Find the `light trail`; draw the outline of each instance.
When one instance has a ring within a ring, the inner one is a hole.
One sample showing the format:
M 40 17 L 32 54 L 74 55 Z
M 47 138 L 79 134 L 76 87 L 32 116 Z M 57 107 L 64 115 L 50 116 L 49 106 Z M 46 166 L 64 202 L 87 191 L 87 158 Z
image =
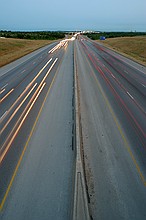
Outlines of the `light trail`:
M 9 119 L 0 132 L 0 136 L 1 135 L 8 125 L 12 119 L 18 111 L 23 104 L 32 92 L 36 86 L 38 84 L 36 83 L 25 97 L 18 107 L 17 107 Z
M 56 58 L 47 72 L 45 76 L 41 82 L 39 86 L 34 94 L 30 100 L 28 104 L 24 110 L 22 114 L 17 122 L 10 133 L 5 142 L 0 150 L 0 152 L 2 155 L 0 157 L 0 163 L 2 162 L 11 145 L 15 138 L 23 123 L 21 122 L 24 122 L 24 118 L 26 118 L 32 108 L 32 107 L 34 104 L 35 103 L 34 100 L 36 101 L 36 99 L 37 99 L 39 95 L 46 83 L 44 82 L 52 69 L 56 63 L 58 59 L 59 58 Z M 27 113 L 25 114 L 25 111 L 27 111 Z M 29 108 L 28 110 L 27 110 L 28 106 Z M 17 126 L 18 126 L 17 130 L 16 128 Z M 24 113 L 25 115 L 23 116 Z M 13 134 L 14 131 L 14 136 Z M 16 129 L 16 131 L 14 130 Z M 12 135 L 12 139 L 11 137 Z M 8 141 L 8 145 L 7 143 Z M 29 106 L 30 104 L 30 107 Z
M 38 93 L 33 101 L 30 106 L 23 118 L 14 134 L 9 142 L 7 146 L 3 152 L 1 157 L 0 158 L 0 163 L 1 163 L 10 147 L 13 141 L 17 135 L 25 120 L 32 108 L 40 94 L 44 87 L 46 83 L 43 83 L 43 84 L 40 89 Z
M 10 90 L 0 101 L 0 103 L 6 99 L 14 90 L 14 88 Z
M 29 88 L 31 85 L 32 87 L 32 85 L 35 81 L 40 75 L 47 66 L 52 60 L 52 57 L 39 72 L 35 77 L 28 85 L 18 98 L 17 98 L 13 104 L 7 112 L 7 114 L 5 114 L 3 118 L 0 119 L 3 120 L 4 120 L 4 119 L 8 113 L 9 113 L 21 98 Z

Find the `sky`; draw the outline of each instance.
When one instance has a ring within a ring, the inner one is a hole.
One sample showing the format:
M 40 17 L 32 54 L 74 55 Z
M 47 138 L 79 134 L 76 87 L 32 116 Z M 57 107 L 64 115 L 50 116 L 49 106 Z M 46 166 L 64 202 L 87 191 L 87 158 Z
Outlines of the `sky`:
M 59 30 L 63 31 L 82 30 L 107 31 L 146 31 L 146 0 L 23 0 L 0 0 L 0 30 L 23 31 L 30 31 L 41 30 L 46 31 L 53 30 L 51 31 Z

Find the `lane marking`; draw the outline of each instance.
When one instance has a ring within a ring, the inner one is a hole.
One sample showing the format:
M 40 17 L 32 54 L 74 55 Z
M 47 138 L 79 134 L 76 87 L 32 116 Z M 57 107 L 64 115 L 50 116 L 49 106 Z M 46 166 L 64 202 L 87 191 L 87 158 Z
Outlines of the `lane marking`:
M 142 86 L 146 88 L 146 85 L 142 84 Z
M 23 104 L 26 100 L 30 94 L 31 94 L 35 87 L 36 87 L 37 83 L 35 83 L 35 84 L 29 92 L 25 97 L 18 107 L 17 107 L 11 116 L 2 129 L 1 128 L 0 135 L 1 135 L 12 119 L 18 111 Z
M 21 94 L 15 101 L 11 106 L 9 109 L 8 111 L 7 109 L 7 114 L 11 111 L 16 104 L 21 98 L 29 88 L 31 85 L 31 83 L 30 83 Z M 6 114 L 5 115 L 6 117 Z M 4 117 L 3 118 L 4 120 Z
M 139 123 L 134 116 L 132 112 L 124 102 L 124 101 L 113 86 L 112 84 L 105 74 L 100 67 L 96 65 L 94 61 L 93 61 L 91 57 L 89 57 L 91 61 L 94 65 L 98 72 L 100 72 L 102 76 L 106 82 L 111 88 L 116 96 L 118 97 L 120 101 L 132 118 L 138 127 L 141 131 L 144 137 L 146 137 L 146 135 L 143 129 Z M 118 84 L 123 88 L 121 83 L 119 82 Z M 136 101 L 133 99 L 135 103 L 136 105 Z M 127 94 L 127 91 L 126 92 Z
M 14 130 L 15 133 L 15 128 L 16 128 L 21 118 L 22 118 L 25 111 L 31 102 L 32 102 L 40 88 L 49 74 L 56 62 L 57 62 L 58 58 L 55 59 L 55 60 L 48 71 L 43 79 L 40 84 L 36 91 L 30 100 L 28 104 L 24 110 L 22 114 L 17 122 L 11 131 L 4 143 L 0 150 L 0 152 L 1 152 L 5 146 L 7 142 L 11 136 Z M 2 156 L 0 158 L 0 163 L 1 163 L 3 159 L 5 156 L 5 155 L 9 149 L 11 145 L 11 144 L 14 139 L 12 138 L 9 142 L 4 151 L 5 152 L 2 152 Z
M 105 70 L 107 70 L 115 80 L 118 85 L 127 93 L 127 91 L 125 87 L 123 85 L 123 83 L 122 85 L 116 77 L 115 79 L 115 77 L 110 70 L 106 67 L 105 66 Z M 142 112 L 143 113 L 145 114 L 146 112 L 145 111 L 137 101 L 133 98 L 131 97 L 133 96 L 130 96 L 134 102 L 137 106 Z M 97 60 L 97 59 L 95 56 L 94 58 Z M 99 63 L 102 65 L 102 64 L 100 61 Z M 144 85 L 143 84 L 143 86 L 144 86 Z M 129 95 L 130 95 L 130 94 L 129 93 Z
M 1 120 L 7 113 L 7 110 L 0 118 L 0 122 Z
M 17 124 L 16 122 L 13 128 L 8 136 L 0 150 L 2 153 L 1 157 L 0 158 L 0 163 L 1 163 L 5 155 L 9 149 L 11 145 L 12 141 L 11 140 L 12 140 L 11 135 L 13 135 L 13 131 L 15 134 L 15 129 L 17 129 L 17 125 L 18 127 L 20 122 L 21 124 L 21 118 L 23 121 L 23 119 L 25 112 L 29 106 L 33 101 L 37 95 L 35 94 L 38 94 L 39 90 L 47 77 L 55 64 L 57 62 L 58 58 L 55 59 L 55 60 L 48 71 L 45 76 L 42 80 L 39 86 L 30 100 L 28 104 L 25 108 L 23 112 L 17 122 Z M 2 150 L 3 150 L 5 146 L 6 146 L 5 150 L 2 152 Z M 8 141 L 8 145 L 7 143 Z M 10 142 L 9 140 L 10 139 Z
M 122 130 L 122 128 L 119 123 L 115 115 L 114 111 L 113 111 L 111 106 L 102 88 L 96 77 L 95 72 L 94 74 L 92 70 L 93 79 L 94 78 L 100 90 L 101 94 L 102 94 L 109 109 L 109 111 L 110 111 L 115 122 L 117 127 L 124 142 L 124 146 L 125 146 L 134 164 L 142 182 L 146 188 L 146 181 L 144 176 L 135 158 L 129 145 L 128 146 L 128 142 Z M 91 69 L 93 69 L 87 58 L 86 59 Z
M 114 78 L 116 77 L 112 74 L 110 75 Z
M 1 95 L 5 90 L 5 88 L 1 90 L 0 93 Z
M 9 184 L 5 194 L 0 205 L 0 211 L 2 211 L 4 205 L 8 195 L 13 183 L 18 170 L 22 160 L 27 148 L 31 138 L 33 134 L 37 123 L 42 111 L 47 98 L 53 85 L 57 75 L 57 70 L 54 76 L 48 91 L 43 102 L 39 112 L 33 126 L 29 136 L 26 143 L 24 147 L 21 155 L 15 169 Z
M 146 187 L 146 181 L 142 172 L 141 171 L 141 170 L 134 156 L 130 147 L 129 146 L 126 138 L 118 121 L 107 98 L 103 91 L 101 86 L 98 81 L 94 73 L 92 72 L 94 78 L 101 92 L 101 94 L 102 94 L 109 109 L 115 122 L 117 127 L 124 142 L 125 146 L 131 157 L 133 162 L 140 177 L 145 187 Z
M 58 59 L 59 58 L 56 58 L 49 69 L 42 81 L 46 81 L 45 80 L 52 69 L 53 67 L 56 63 Z
M 10 90 L 0 101 L 0 103 L 10 95 L 14 90 L 14 88 Z
M 8 84 L 8 83 L 4 85 L 1 89 L 1 90 L 5 88 Z
M 11 111 L 9 110 L 13 110 L 12 109 L 15 105 L 20 99 L 23 95 L 29 88 L 39 76 L 47 66 L 52 60 L 52 57 L 45 65 L 38 73 L 33 80 L 29 83 L 25 89 L 18 98 L 16 101 L 15 99 L 15 101 L 7 112 L 7 113 Z
M 124 62 L 130 66 L 134 69 L 135 69 L 144 74 L 146 74 L 143 70 L 139 69 L 140 67 L 139 68 L 131 64 L 120 58 L 117 59 L 122 60 L 120 61 Z
M 124 63 L 128 64 L 130 66 L 134 69 L 135 69 L 144 74 L 146 74 L 146 72 L 144 72 L 141 68 L 141 66 L 138 67 L 138 65 L 142 65 L 140 64 L 139 63 L 136 68 L 135 64 L 128 63 L 130 62 L 128 61 L 132 62 L 130 61 L 134 62 L 135 61 L 131 60 L 127 57 L 118 52 L 111 49 L 109 49 L 109 48 L 104 46 L 106 48 L 106 50 L 108 53 L 109 54 L 112 56 L 113 56 L 118 59 Z M 98 45 L 98 43 L 96 43 L 94 44 Z M 91 43 L 93 42 L 88 41 Z M 104 45 L 101 45 L 99 46 L 103 46 Z M 111 52 L 112 50 L 112 54 Z
M 133 99 L 134 99 L 132 95 L 127 91 L 127 94 Z
M 57 45 L 50 50 L 49 51 L 48 53 L 52 53 L 56 51 L 56 50 L 62 48 L 60 47 L 64 47 L 68 44 L 65 43 L 69 43 L 67 42 L 71 39 L 68 39 L 60 41 Z
M 52 60 L 52 57 L 45 65 L 39 72 L 31 82 L 28 86 L 32 85 L 32 84 L 38 77 L 43 71 Z
M 20 73 L 23 73 L 27 70 L 24 70 Z
M 23 118 L 18 127 L 14 133 L 14 134 L 8 144 L 3 152 L 1 157 L 0 158 L 0 163 L 2 162 L 5 156 L 11 145 L 13 141 L 17 135 L 25 120 L 32 108 L 40 94 L 43 89 L 45 85 L 45 82 L 41 87 L 33 101 L 25 114 Z
M 58 45 L 58 44 L 47 53 L 52 53 L 56 50 L 57 50 L 59 46 Z
M 125 70 L 123 71 L 127 74 L 130 74 Z

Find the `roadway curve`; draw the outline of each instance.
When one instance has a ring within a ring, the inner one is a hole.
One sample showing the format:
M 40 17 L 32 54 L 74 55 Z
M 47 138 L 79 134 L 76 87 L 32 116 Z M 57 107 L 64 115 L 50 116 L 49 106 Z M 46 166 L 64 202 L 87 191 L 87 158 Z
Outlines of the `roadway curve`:
M 91 211 L 93 219 L 142 219 L 146 218 L 146 132 L 146 68 L 108 49 L 100 44 L 83 37 L 79 37 L 75 44 L 75 57 L 80 88 L 80 96 L 81 118 L 85 171 Z

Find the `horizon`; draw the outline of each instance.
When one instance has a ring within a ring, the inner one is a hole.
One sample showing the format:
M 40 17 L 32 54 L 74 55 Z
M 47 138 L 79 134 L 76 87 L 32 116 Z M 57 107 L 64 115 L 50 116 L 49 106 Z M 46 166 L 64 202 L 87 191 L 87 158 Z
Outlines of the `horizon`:
M 58 30 L 60 29 L 56 30 L 58 29 L 54 30 L 38 30 L 40 29 L 36 30 L 12 30 L 6 29 L 8 30 L 4 29 L 0 29 L 0 32 L 6 32 L 4 31 L 9 32 L 70 32 L 68 33 L 75 32 L 83 32 L 81 31 L 90 32 L 94 32 L 92 33 L 97 32 L 101 33 L 106 32 L 120 32 L 135 33 L 146 33 L 146 31 L 128 30 L 130 31 L 122 30 L 93 30 L 89 29 L 79 30 Z
M 73 0 L 69 5 L 67 0 L 63 0 L 59 2 L 47 0 L 25 0 L 25 2 L 21 2 L 18 0 L 13 0 L 11 3 L 7 0 L 2 0 L 1 4 L 0 23 L 0 29 L 7 30 L 16 31 L 32 31 L 36 30 L 51 31 L 56 31 L 58 30 L 63 31 L 70 30 L 68 31 L 77 30 L 88 30 L 111 31 L 121 31 L 128 32 L 126 31 L 146 32 L 146 15 L 145 11 L 146 5 L 146 1 L 144 0 L 136 1 L 138 0 L 123 0 L 122 2 L 118 2 L 115 0 L 104 0 L 101 2 L 96 0 L 92 0 L 92 2 L 85 0 Z

